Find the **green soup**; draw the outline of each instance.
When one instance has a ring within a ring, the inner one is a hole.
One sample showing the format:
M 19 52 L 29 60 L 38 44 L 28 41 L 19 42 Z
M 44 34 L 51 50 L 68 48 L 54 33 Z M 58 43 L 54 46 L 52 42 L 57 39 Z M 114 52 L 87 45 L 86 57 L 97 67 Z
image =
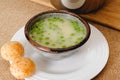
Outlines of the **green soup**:
M 84 27 L 80 25 L 78 21 L 77 20 L 73 20 L 68 18 L 56 17 L 48 17 L 50 18 L 45 18 L 36 22 L 30 30 L 29 33 L 30 33 L 30 37 L 37 43 L 43 46 L 51 48 L 65 48 L 73 46 L 81 42 L 85 37 L 86 33 Z

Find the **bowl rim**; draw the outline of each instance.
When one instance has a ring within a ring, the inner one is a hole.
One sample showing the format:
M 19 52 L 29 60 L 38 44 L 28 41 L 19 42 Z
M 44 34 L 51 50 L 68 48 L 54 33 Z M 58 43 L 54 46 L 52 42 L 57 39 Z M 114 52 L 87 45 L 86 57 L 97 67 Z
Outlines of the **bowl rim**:
M 89 24 L 80 16 L 79 16 L 76 14 L 68 11 L 62 10 L 47 10 L 49 11 L 45 11 L 38 14 L 34 16 L 29 20 L 28 21 L 25 26 L 24 31 L 25 36 L 29 43 L 33 46 L 39 50 L 49 53 L 55 54 L 56 53 L 61 53 L 70 51 L 78 48 L 84 44 L 89 38 L 91 32 Z M 71 16 L 75 17 L 83 23 L 85 28 L 86 28 L 86 35 L 84 39 L 79 43 L 75 45 L 65 48 L 51 48 L 43 46 L 37 43 L 33 40 L 31 38 L 29 34 L 28 28 L 31 22 L 37 18 L 38 17 L 45 14 L 49 14 L 50 13 L 58 13 L 67 14 Z

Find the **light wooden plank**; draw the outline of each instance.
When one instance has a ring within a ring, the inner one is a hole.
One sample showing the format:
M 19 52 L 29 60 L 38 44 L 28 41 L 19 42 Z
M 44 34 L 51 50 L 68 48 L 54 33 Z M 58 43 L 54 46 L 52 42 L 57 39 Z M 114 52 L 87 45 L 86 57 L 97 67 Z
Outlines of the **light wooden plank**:
M 50 0 L 31 0 L 29 1 L 33 1 L 33 2 L 41 4 L 49 7 L 54 8 L 51 4 Z
M 100 10 L 87 14 L 81 14 L 83 15 L 79 14 L 80 15 L 87 19 L 91 20 L 95 22 L 100 23 L 104 25 L 109 26 L 116 29 L 120 30 L 120 0 L 106 0 L 106 2 L 103 7 L 103 8 L 100 9 Z M 41 4 L 43 4 L 43 5 L 56 9 L 51 5 L 50 0 L 30 0 L 35 2 Z

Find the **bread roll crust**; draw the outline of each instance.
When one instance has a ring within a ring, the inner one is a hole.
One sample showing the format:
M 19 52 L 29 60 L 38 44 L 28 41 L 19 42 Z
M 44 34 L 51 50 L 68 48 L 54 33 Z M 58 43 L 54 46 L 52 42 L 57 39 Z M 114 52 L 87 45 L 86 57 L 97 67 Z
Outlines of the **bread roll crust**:
M 11 64 L 10 69 L 12 75 L 18 79 L 23 79 L 32 75 L 35 71 L 35 66 L 34 62 L 30 59 L 29 58 L 21 57 L 22 58 L 18 58 Z
M 24 52 L 24 48 L 23 48 L 22 44 L 16 41 L 12 41 L 5 43 L 1 48 L 1 56 L 6 60 L 10 60 L 10 61 L 15 59 L 16 58 L 23 56 Z

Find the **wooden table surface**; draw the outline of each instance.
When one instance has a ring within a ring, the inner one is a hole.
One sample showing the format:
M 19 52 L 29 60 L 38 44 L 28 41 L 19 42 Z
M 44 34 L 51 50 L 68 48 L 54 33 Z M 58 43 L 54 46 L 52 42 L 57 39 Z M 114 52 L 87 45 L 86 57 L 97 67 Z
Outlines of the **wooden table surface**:
M 0 47 L 6 42 L 10 40 L 11 38 L 15 33 L 17 31 L 23 26 L 24 26 L 29 19 L 33 16 L 43 11 L 51 10 L 52 8 L 47 7 L 42 5 L 40 5 L 33 3 L 28 0 L 0 0 Z M 105 26 L 102 26 L 95 23 L 91 23 L 102 32 L 108 41 L 110 49 L 110 54 L 108 62 L 106 66 L 99 75 L 98 75 L 92 80 L 120 80 L 120 32 L 116 30 L 114 30 Z M 9 64 L 8 62 L 4 60 L 0 57 L 0 80 L 16 80 L 10 73 L 9 68 Z
M 82 14 L 84 15 L 79 14 L 83 17 L 86 18 L 91 21 L 97 22 L 97 23 L 111 27 L 115 29 L 116 29 L 120 30 L 120 21 L 119 23 L 120 19 L 120 0 L 105 0 L 104 6 L 100 9 L 97 11 L 93 12 L 89 14 Z M 51 4 L 50 0 L 29 0 L 46 6 L 48 6 L 52 8 L 56 8 Z

